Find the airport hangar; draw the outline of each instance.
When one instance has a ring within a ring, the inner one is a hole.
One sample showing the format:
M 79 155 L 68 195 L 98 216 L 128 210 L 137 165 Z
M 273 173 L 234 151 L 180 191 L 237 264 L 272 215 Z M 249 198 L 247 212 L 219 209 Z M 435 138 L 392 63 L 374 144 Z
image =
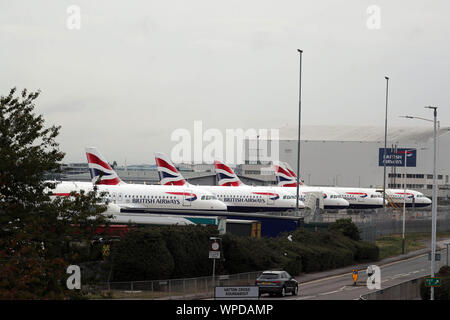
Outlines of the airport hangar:
M 377 188 L 383 186 L 384 127 L 368 126 L 303 126 L 301 134 L 301 160 L 300 167 L 301 177 L 306 185 L 352 187 L 368 187 Z M 403 188 L 405 181 L 407 189 L 413 189 L 421 192 L 430 197 L 432 193 L 433 175 L 433 125 L 420 127 L 388 127 L 387 143 L 388 155 L 387 160 L 391 156 L 404 157 L 400 154 L 402 147 L 412 153 L 409 158 L 405 170 L 403 160 L 390 162 L 394 165 L 386 167 L 386 183 L 389 188 Z M 270 174 L 268 168 L 269 162 L 265 161 L 264 156 L 270 155 L 271 145 L 271 140 L 262 140 L 256 141 L 247 139 L 244 144 L 245 164 L 237 167 L 238 172 L 249 177 Z M 439 197 L 448 200 L 449 195 L 450 155 L 450 127 L 441 127 L 439 131 L 438 150 L 438 173 Z M 298 131 L 296 127 L 287 126 L 279 130 L 279 160 L 287 162 L 296 172 L 297 158 Z

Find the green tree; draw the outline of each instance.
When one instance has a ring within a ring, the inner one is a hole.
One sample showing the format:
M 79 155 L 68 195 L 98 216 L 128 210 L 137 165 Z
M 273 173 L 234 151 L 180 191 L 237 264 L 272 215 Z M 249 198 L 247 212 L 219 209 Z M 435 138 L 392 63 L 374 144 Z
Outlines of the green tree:
M 353 240 L 360 240 L 360 232 L 356 225 L 353 223 L 351 219 L 338 219 L 333 223 L 329 225 L 328 230 L 331 231 L 335 231 L 339 232 Z
M 41 92 L 29 92 L 25 89 L 18 95 L 14 87 L 8 95 L 0 97 L 0 299 L 36 299 L 47 298 L 60 299 L 74 296 L 79 293 L 66 289 L 66 269 L 70 264 L 78 262 L 82 249 L 72 244 L 90 241 L 98 225 L 107 223 L 102 213 L 106 207 L 98 204 L 99 200 L 96 191 L 78 194 L 63 199 L 51 197 L 49 193 L 55 184 L 43 181 L 45 173 L 51 171 L 58 172 L 64 155 L 55 139 L 59 133 L 60 127 L 56 126 L 45 127 L 42 115 L 36 115 L 34 111 L 36 100 Z
M 167 246 L 161 231 L 159 228 L 147 228 L 147 229 L 131 231 L 119 242 L 114 244 L 111 249 L 111 255 L 110 259 L 112 266 L 114 281 L 154 280 L 159 279 L 169 279 L 174 269 L 174 260 Z

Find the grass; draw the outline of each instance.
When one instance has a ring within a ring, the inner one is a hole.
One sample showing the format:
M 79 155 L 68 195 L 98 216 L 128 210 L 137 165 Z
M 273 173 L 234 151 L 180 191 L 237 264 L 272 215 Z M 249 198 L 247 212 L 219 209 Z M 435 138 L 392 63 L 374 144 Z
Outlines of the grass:
M 382 236 L 377 239 L 376 244 L 380 249 L 380 259 L 383 259 L 399 255 L 401 254 L 402 244 L 402 234 L 397 234 L 395 235 Z M 405 253 L 406 253 L 422 249 L 424 249 L 428 246 L 427 242 L 430 238 L 430 233 L 412 233 L 410 234 L 406 234 L 405 239 Z M 437 241 L 440 238 L 450 238 L 450 232 L 443 232 L 441 233 L 437 233 Z

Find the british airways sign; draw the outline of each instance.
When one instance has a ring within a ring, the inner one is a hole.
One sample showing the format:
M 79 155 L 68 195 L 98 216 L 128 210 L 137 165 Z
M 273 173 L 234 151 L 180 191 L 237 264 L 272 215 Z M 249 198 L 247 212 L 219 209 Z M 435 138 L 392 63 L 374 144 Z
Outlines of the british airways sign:
M 405 157 L 406 159 L 406 167 L 416 167 L 417 153 L 417 149 L 405 148 L 386 148 L 386 153 L 384 153 L 385 148 L 379 148 L 379 166 L 384 166 L 385 162 L 387 166 L 392 166 L 405 167 Z

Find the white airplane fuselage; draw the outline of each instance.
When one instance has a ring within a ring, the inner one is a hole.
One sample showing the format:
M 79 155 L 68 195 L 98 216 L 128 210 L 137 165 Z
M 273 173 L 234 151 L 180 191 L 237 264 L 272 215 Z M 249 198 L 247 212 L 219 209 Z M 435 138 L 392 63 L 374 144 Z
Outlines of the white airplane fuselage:
M 296 201 L 290 197 L 288 199 L 286 196 L 290 195 L 287 191 L 280 188 L 243 186 L 238 187 L 222 186 L 195 186 L 195 187 L 212 193 L 221 201 L 227 205 L 228 211 L 241 212 L 263 212 L 286 211 L 295 209 Z M 299 208 L 304 208 L 304 203 L 299 200 Z
M 97 185 L 99 194 L 105 192 L 103 198 L 106 203 L 110 203 L 118 205 L 122 210 L 151 209 L 192 210 L 209 210 L 226 211 L 227 207 L 223 202 L 217 199 L 214 195 L 207 191 L 193 186 L 166 186 L 154 185 L 132 184 L 121 184 L 117 185 Z M 89 182 L 76 182 L 69 181 L 58 183 L 52 193 L 56 196 L 68 196 L 73 191 L 78 192 L 82 190 L 87 192 L 93 190 L 93 185 Z

